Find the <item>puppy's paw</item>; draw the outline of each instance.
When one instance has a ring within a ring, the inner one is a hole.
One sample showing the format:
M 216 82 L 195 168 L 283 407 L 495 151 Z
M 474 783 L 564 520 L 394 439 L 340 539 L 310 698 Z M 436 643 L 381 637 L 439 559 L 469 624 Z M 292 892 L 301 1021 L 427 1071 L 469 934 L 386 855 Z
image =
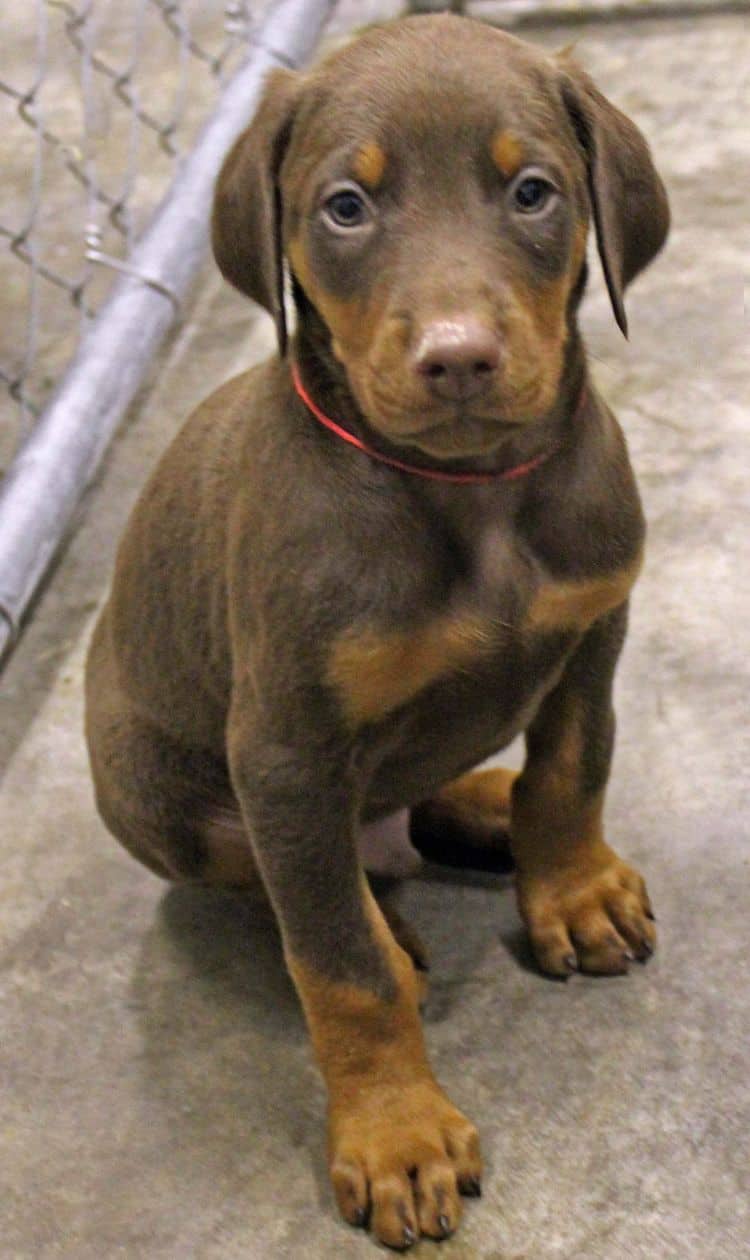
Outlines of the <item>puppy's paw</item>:
M 517 773 L 498 767 L 485 770 L 473 771 L 445 785 L 434 797 L 411 809 L 410 832 L 413 843 L 425 859 L 446 865 L 505 873 L 513 869 L 513 860 L 509 849 L 510 805 L 511 789 Z
M 462 1215 L 461 1194 L 480 1194 L 481 1161 L 477 1130 L 451 1103 L 430 1077 L 404 1085 L 396 1082 L 383 1084 L 361 1082 L 359 1087 L 346 1091 L 348 1096 L 332 1100 L 330 1115 L 330 1172 L 340 1212 L 351 1225 L 369 1225 L 379 1242 L 403 1251 L 424 1235 L 436 1239 L 447 1238 L 456 1228 Z
M 627 972 L 631 961 L 645 962 L 654 951 L 656 942 L 653 913 L 643 878 L 605 845 L 588 866 L 580 862 L 539 872 L 519 874 L 517 881 L 519 908 L 529 932 L 534 953 L 541 969 L 552 976 L 564 977 L 577 969 L 595 974 L 621 974 Z

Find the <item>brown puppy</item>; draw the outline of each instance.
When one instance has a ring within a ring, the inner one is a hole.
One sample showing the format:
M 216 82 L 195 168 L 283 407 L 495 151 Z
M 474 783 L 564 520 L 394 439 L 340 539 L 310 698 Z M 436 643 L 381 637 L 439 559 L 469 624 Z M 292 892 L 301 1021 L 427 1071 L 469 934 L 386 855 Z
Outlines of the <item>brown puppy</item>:
M 625 632 L 627 598 L 640 564 L 644 525 L 621 430 L 590 384 L 575 315 L 585 284 L 587 231 L 592 217 L 616 318 L 624 329 L 623 289 L 662 246 L 669 222 L 665 195 L 641 135 L 574 66 L 470 20 L 446 16 L 410 19 L 369 32 L 306 75 L 274 72 L 256 119 L 230 152 L 218 182 L 214 220 L 215 254 L 226 277 L 274 314 L 282 354 L 221 388 L 197 411 L 163 458 L 140 499 L 119 552 L 112 595 L 94 635 L 88 671 L 88 737 L 100 813 L 129 850 L 162 876 L 249 885 L 260 878 L 272 901 L 328 1091 L 331 1174 L 342 1215 L 396 1247 L 451 1233 L 461 1216 L 459 1192 L 477 1193 L 481 1168 L 477 1133 L 437 1086 L 424 1053 L 415 971 L 373 899 L 356 853 L 358 830 L 432 799 L 470 834 L 509 815 L 520 908 L 541 967 L 556 976 L 575 968 L 614 974 L 654 948 L 652 917 L 643 881 L 604 841 L 601 817 L 613 739 L 612 676 Z M 529 754 L 521 776 L 466 774 L 524 730 Z M 286 358 L 282 258 L 289 261 L 299 329 Z M 293 389 L 292 362 L 313 405 L 370 450 L 357 450 L 319 421 Z

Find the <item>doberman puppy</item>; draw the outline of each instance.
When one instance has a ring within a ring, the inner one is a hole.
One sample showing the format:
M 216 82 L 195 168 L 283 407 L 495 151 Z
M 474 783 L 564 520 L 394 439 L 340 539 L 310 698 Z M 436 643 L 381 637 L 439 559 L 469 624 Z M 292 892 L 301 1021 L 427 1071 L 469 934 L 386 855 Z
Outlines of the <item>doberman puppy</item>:
M 308 73 L 273 72 L 255 120 L 230 151 L 218 180 L 213 221 L 214 252 L 225 277 L 274 315 L 281 353 L 212 394 L 173 442 L 141 496 L 119 550 L 112 594 L 95 631 L 89 659 L 87 731 L 99 809 L 108 826 L 130 851 L 163 877 L 266 888 L 328 1090 L 330 1170 L 341 1213 L 394 1248 L 448 1235 L 459 1222 L 462 1194 L 478 1193 L 481 1168 L 477 1130 L 447 1099 L 428 1065 L 419 1016 L 419 976 L 370 891 L 356 845 L 361 832 L 405 833 L 409 809 L 446 818 L 473 843 L 509 820 L 520 910 L 541 969 L 557 977 L 574 969 L 615 974 L 653 951 L 654 931 L 644 881 L 605 842 L 601 817 L 613 743 L 612 677 L 625 632 L 628 595 L 640 566 L 645 525 L 622 433 L 589 380 L 576 315 L 585 284 L 587 228 L 592 221 L 615 315 L 624 331 L 623 290 L 660 250 L 668 228 L 667 200 L 642 136 L 576 66 L 464 17 L 411 17 L 365 33 Z M 523 772 L 470 772 L 521 732 L 528 747 Z M 287 260 L 298 328 L 287 348 L 283 260 Z

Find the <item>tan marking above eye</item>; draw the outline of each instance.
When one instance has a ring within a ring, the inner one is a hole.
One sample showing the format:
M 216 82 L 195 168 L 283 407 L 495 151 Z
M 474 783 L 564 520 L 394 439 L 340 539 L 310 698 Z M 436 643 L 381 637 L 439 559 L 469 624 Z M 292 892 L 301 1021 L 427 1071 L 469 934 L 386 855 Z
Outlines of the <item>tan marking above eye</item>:
M 383 633 L 376 630 L 348 630 L 335 644 L 329 661 L 328 678 L 338 693 L 347 716 L 355 725 L 379 720 L 411 699 L 430 684 L 451 673 L 465 670 L 487 658 L 497 645 L 491 622 L 474 614 L 460 616 L 452 614 L 412 630 Z
M 633 563 L 620 571 L 603 577 L 574 582 L 546 583 L 539 589 L 528 610 L 525 628 L 532 631 L 548 631 L 564 628 L 583 630 L 594 621 L 620 605 L 625 601 L 638 575 L 642 562 L 640 554 Z
M 376 190 L 383 177 L 387 162 L 386 154 L 380 145 L 375 141 L 369 141 L 360 148 L 355 157 L 352 169 L 356 179 L 370 190 Z
M 503 130 L 495 134 L 491 143 L 491 154 L 493 161 L 502 174 L 508 178 L 512 178 L 520 169 L 523 161 L 523 151 L 519 140 L 511 132 Z

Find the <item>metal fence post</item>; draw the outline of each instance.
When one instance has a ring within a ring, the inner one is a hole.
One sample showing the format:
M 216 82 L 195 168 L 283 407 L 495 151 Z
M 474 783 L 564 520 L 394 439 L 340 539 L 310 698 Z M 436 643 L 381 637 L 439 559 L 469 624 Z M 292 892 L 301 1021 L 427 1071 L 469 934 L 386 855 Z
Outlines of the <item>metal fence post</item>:
M 21 619 L 69 527 L 81 495 L 94 476 L 103 455 L 158 348 L 174 320 L 207 247 L 209 217 L 213 186 L 222 158 L 256 108 L 265 75 L 275 65 L 299 66 L 310 56 L 336 0 L 281 0 L 273 8 L 255 39 L 248 58 L 226 86 L 216 108 L 145 233 L 128 260 L 128 272 L 118 282 L 82 342 L 57 391 L 13 461 L 0 488 L 0 658 L 17 634 Z

